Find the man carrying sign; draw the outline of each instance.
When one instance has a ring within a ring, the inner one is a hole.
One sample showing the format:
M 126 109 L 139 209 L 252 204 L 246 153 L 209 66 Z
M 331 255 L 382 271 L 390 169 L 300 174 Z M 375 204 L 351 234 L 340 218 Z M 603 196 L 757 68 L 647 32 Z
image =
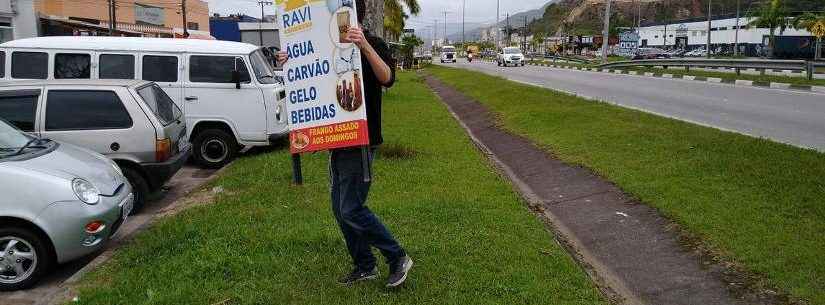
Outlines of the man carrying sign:
M 365 180 L 365 167 L 362 163 L 362 151 L 359 147 L 330 150 L 330 171 L 332 208 L 347 245 L 348 250 L 355 266 L 353 271 L 338 280 L 340 284 L 348 285 L 361 281 L 376 279 L 378 275 L 376 260 L 371 250 L 371 246 L 379 249 L 389 265 L 390 274 L 387 280 L 387 287 L 396 287 L 403 284 L 413 263 L 404 250 L 388 230 L 366 205 L 371 182 Z M 354 44 L 360 49 L 364 76 L 364 96 L 367 109 L 367 119 L 371 149 L 367 161 L 371 165 L 376 148 L 383 142 L 381 131 L 381 116 L 382 88 L 390 88 L 395 82 L 394 61 L 389 48 L 383 40 L 357 27 L 350 27 L 346 33 L 345 40 Z M 364 21 L 366 7 L 363 0 L 356 0 L 357 15 L 359 24 Z M 278 52 L 278 60 L 281 65 L 287 62 L 288 52 Z

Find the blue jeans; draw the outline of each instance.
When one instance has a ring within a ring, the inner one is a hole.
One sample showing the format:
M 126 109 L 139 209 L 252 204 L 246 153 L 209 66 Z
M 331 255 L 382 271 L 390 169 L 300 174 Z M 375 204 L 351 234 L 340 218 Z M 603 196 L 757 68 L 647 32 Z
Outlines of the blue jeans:
M 386 259 L 387 263 L 394 266 L 406 253 L 388 230 L 366 205 L 371 182 L 365 182 L 361 148 L 336 149 L 330 152 L 330 170 L 332 209 L 346 242 L 347 247 L 354 264 L 359 270 L 366 271 L 372 270 L 376 265 L 376 259 L 372 252 L 371 247 L 377 248 Z M 369 153 L 369 166 L 371 167 L 375 150 L 371 149 Z

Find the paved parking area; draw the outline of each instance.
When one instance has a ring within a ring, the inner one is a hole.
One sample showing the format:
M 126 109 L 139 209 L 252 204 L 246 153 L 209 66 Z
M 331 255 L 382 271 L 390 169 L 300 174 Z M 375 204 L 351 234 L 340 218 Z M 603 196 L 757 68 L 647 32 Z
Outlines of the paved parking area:
M 211 179 L 217 171 L 201 169 L 190 165 L 180 170 L 169 182 L 160 198 L 150 203 L 137 215 L 131 216 L 126 223 L 113 238 L 112 242 L 101 253 L 119 246 L 147 225 L 159 214 L 165 211 L 175 202 Z M 49 276 L 43 280 L 33 289 L 8 293 L 0 292 L 0 305 L 47 305 L 57 296 L 65 292 L 64 285 L 68 280 L 95 259 L 99 254 L 67 264 L 62 265 L 53 270 Z

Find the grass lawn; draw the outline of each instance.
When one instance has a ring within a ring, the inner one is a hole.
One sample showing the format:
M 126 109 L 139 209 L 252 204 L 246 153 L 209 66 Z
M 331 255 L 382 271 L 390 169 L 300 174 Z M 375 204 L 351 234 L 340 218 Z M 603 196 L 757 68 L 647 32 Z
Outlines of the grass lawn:
M 349 287 L 340 287 L 334 280 L 351 268 L 345 246 L 329 207 L 327 153 L 305 155 L 303 160 L 306 185 L 299 187 L 290 186 L 291 173 L 289 154 L 284 150 L 240 159 L 209 187 L 220 186 L 226 190 L 212 204 L 195 207 L 160 222 L 119 251 L 112 260 L 83 280 L 79 288 L 79 304 L 214 304 L 227 300 L 227 304 L 606 304 L 601 294 L 585 273 L 554 240 L 541 221 L 533 215 L 507 182 L 497 174 L 430 90 L 412 73 L 400 73 L 398 84 L 387 94 L 384 106 L 386 144 L 376 164 L 376 181 L 371 192 L 370 205 L 398 237 L 416 263 L 408 283 L 397 291 L 383 288 L 387 267 L 381 264 L 382 280 Z
M 603 103 L 588 101 L 546 89 L 510 82 L 500 78 L 460 69 L 433 66 L 427 70 L 442 80 L 480 101 L 499 115 L 505 128 L 527 137 L 566 161 L 588 167 L 652 206 L 718 251 L 719 255 L 767 280 L 768 286 L 775 286 L 796 297 L 809 300 L 811 304 L 825 304 L 825 165 L 825 154 L 660 117 Z

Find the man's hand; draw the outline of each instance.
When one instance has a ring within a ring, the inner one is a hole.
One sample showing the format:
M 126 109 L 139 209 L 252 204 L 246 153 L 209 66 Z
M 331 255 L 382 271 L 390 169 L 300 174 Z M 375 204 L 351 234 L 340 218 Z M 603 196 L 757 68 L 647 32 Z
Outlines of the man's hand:
M 282 66 L 287 62 L 288 58 L 288 53 L 285 51 L 278 51 L 276 54 L 276 59 L 280 67 L 281 66 Z
M 346 35 L 345 40 L 350 42 L 354 44 L 359 47 L 359 49 L 363 50 L 370 46 L 363 32 L 360 28 L 354 27 L 350 27 Z

